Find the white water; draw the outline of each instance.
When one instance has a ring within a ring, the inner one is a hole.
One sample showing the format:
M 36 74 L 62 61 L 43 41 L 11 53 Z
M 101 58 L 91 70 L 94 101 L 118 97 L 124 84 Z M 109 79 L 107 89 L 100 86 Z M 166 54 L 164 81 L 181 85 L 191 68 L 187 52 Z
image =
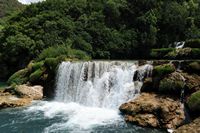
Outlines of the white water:
M 18 0 L 20 3 L 25 4 L 37 3 L 38 2 L 45 1 L 43 0 Z
M 185 42 L 183 41 L 181 42 L 175 42 L 174 45 L 175 43 L 175 48 L 178 49 L 183 48 L 185 44 Z
M 132 99 L 140 93 L 140 89 L 142 85 L 142 82 L 136 81 L 133 82 L 133 77 L 135 72 L 138 71 L 138 78 L 136 79 L 141 79 L 145 76 L 150 76 L 152 70 L 152 66 L 148 64 L 143 66 L 139 67 L 137 62 L 113 61 L 94 61 L 90 62 L 64 62 L 60 64 L 57 75 L 56 91 L 55 100 L 54 102 L 43 101 L 31 107 L 26 111 L 31 112 L 43 112 L 45 118 L 54 118 L 62 115 L 63 121 L 61 122 L 55 123 L 50 126 L 45 128 L 44 132 L 56 132 L 61 130 L 70 129 L 74 130 L 75 133 L 77 129 L 92 129 L 92 128 L 105 125 L 122 123 L 123 119 L 119 113 L 118 109 L 121 104 L 128 101 Z

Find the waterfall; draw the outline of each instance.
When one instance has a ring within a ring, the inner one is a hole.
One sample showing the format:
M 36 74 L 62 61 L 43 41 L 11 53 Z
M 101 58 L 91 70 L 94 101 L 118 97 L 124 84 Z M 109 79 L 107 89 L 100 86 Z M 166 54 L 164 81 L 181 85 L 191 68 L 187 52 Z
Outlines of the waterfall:
M 182 42 L 175 42 L 174 45 L 175 43 L 175 48 L 178 49 L 183 48 L 185 44 L 185 41 L 180 41 Z
M 86 62 L 62 62 L 59 67 L 57 75 L 56 91 L 55 98 L 56 101 L 68 103 L 73 102 L 83 105 L 92 107 L 109 108 L 118 108 L 122 103 L 126 102 L 131 99 L 132 99 L 140 93 L 140 89 L 142 85 L 142 81 L 133 81 L 134 74 L 137 72 L 138 79 L 142 79 L 146 76 L 150 76 L 153 67 L 149 64 L 141 66 L 138 65 L 138 62 L 130 61 L 90 61 Z

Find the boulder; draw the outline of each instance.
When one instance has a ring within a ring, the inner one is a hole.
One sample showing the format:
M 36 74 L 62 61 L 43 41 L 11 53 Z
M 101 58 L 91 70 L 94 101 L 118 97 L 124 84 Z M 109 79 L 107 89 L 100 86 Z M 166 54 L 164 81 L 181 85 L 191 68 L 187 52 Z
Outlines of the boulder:
M 32 99 L 30 98 L 18 98 L 18 97 L 7 92 L 5 92 L 1 91 L 0 94 L 0 109 L 6 108 L 9 107 L 16 107 L 28 105 L 31 103 Z
M 200 117 L 200 91 L 198 91 L 194 93 L 188 98 L 187 103 L 188 106 L 191 112 L 193 112 L 192 115 L 199 115 Z
M 174 72 L 174 73 L 168 75 L 163 79 L 160 81 L 158 91 L 160 92 L 158 93 L 167 94 L 173 94 L 178 96 L 179 97 L 180 97 L 181 92 L 185 87 L 185 80 L 186 80 L 182 74 L 183 73 L 178 72 Z
M 185 119 L 184 111 L 183 106 L 179 101 L 165 96 L 157 95 L 159 94 L 142 93 L 140 96 L 133 100 L 127 103 L 125 103 L 120 106 L 120 110 L 125 116 L 125 120 L 128 122 L 135 123 L 142 126 L 146 126 L 164 128 L 173 128 L 175 129 L 176 127 L 181 125 Z
M 39 100 L 43 98 L 43 87 L 38 85 L 39 86 L 31 86 L 23 85 L 20 85 L 16 86 L 16 90 L 15 88 L 16 92 L 21 96 L 19 97 L 25 97 L 30 98 L 34 100 Z
M 192 122 L 188 124 L 182 126 L 178 128 L 173 132 L 176 133 L 200 133 L 200 118 L 195 119 L 193 122 Z

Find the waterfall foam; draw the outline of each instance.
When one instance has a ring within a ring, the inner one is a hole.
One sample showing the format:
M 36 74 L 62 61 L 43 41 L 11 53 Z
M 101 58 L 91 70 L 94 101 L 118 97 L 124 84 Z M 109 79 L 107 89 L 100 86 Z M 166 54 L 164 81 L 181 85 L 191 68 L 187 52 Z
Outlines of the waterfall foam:
M 25 112 L 32 113 L 37 116 L 37 115 L 42 113 L 44 117 L 35 117 L 38 119 L 56 120 L 57 121 L 47 126 L 43 131 L 44 133 L 55 132 L 80 132 L 82 131 L 90 133 L 99 128 L 107 127 L 111 126 L 113 129 L 126 126 L 126 124 L 123 119 L 118 110 L 118 108 L 122 103 L 126 102 L 131 99 L 132 99 L 140 93 L 140 89 L 142 85 L 142 80 L 143 78 L 151 75 L 152 65 L 148 64 L 140 66 L 138 62 L 134 61 L 90 61 L 86 62 L 62 62 L 58 68 L 57 77 L 55 100 L 53 101 L 42 101 L 30 107 Z M 134 80 L 134 75 L 137 70 L 136 80 Z
M 121 104 L 131 99 L 138 94 L 139 94 L 141 86 L 142 86 L 142 82 L 136 81 L 133 82 L 133 77 L 135 72 L 137 71 L 139 78 L 143 80 L 144 76 L 148 76 L 151 74 L 152 66 L 147 64 L 143 66 L 139 67 L 137 62 L 117 61 L 93 61 L 89 62 L 62 62 L 59 67 L 58 71 L 57 80 L 56 95 L 54 100 L 67 103 L 72 102 L 78 103 L 82 105 L 96 107 L 113 108 L 117 108 Z

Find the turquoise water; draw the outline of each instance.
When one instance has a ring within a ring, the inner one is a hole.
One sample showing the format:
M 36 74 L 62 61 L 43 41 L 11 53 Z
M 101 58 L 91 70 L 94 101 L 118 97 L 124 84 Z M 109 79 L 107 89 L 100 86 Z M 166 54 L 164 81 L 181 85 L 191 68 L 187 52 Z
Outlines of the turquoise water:
M 12 109 L 4 109 L 0 111 L 0 132 L 3 133 L 165 133 L 165 131 L 155 129 L 147 128 L 143 128 L 138 126 L 126 124 L 123 120 L 123 118 L 118 111 L 99 108 L 84 107 L 75 103 L 67 103 L 69 104 L 55 102 L 43 101 L 37 101 L 39 102 L 34 102 L 31 106 Z
M 6 82 L 1 82 L 0 80 L 0 89 L 2 89 L 2 88 L 7 86 Z

